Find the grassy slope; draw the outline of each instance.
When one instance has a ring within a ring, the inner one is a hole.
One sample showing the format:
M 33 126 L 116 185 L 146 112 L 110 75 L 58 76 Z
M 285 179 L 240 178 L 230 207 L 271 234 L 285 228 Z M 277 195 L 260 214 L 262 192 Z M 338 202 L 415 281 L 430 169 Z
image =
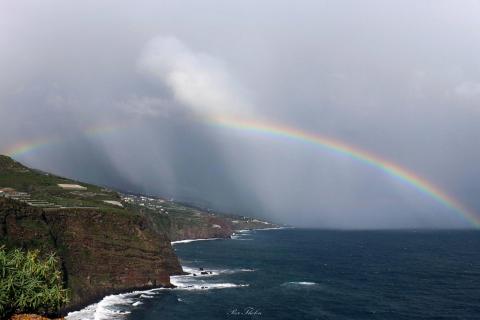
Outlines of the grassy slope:
M 165 234 L 155 231 L 142 214 L 134 209 L 117 207 L 103 202 L 103 200 L 122 201 L 118 193 L 101 187 L 79 182 L 28 168 L 8 157 L 0 156 L 0 188 L 13 188 L 17 191 L 29 193 L 31 199 L 43 200 L 68 207 L 95 207 L 91 208 L 47 209 L 35 208 L 20 202 L 0 197 L 0 245 L 4 244 L 9 247 L 36 248 L 46 253 L 57 252 L 61 259 L 68 286 L 72 291 L 72 304 L 68 307 L 81 306 L 110 293 L 127 291 L 134 288 L 142 288 L 151 281 L 157 285 L 169 283 L 168 275 L 182 271 Z M 87 191 L 72 191 L 59 188 L 58 183 L 77 184 L 87 187 Z
M 0 155 L 0 188 L 10 187 L 22 192 L 28 192 L 32 199 L 41 200 L 68 207 L 95 207 L 103 211 L 114 212 L 122 214 L 141 214 L 148 217 L 154 224 L 159 232 L 165 233 L 173 240 L 178 240 L 190 237 L 228 237 L 234 230 L 273 227 L 273 224 L 268 225 L 256 222 L 250 218 L 236 215 L 215 213 L 191 206 L 169 201 L 162 202 L 163 208 L 168 211 L 168 215 L 133 204 L 128 204 L 124 209 L 102 202 L 108 200 L 122 201 L 118 193 L 101 187 L 72 180 L 28 168 L 8 157 Z M 87 191 L 70 191 L 58 187 L 59 183 L 78 184 L 87 187 Z M 222 225 L 222 230 L 211 227 L 214 225 Z
M 243 229 L 257 229 L 277 227 L 277 225 L 270 223 L 264 223 L 249 217 L 215 212 L 175 202 L 163 200 L 156 205 L 161 205 L 162 209 L 168 213 L 161 212 L 160 209 L 151 209 L 135 204 L 129 203 L 128 207 L 135 211 L 139 212 L 149 218 L 158 231 L 166 233 L 172 241 L 199 238 L 227 238 L 232 235 L 235 231 Z
M 103 202 L 103 200 L 110 200 L 121 201 L 117 193 L 97 186 L 79 182 L 28 168 L 8 157 L 0 155 L 0 188 L 10 187 L 22 192 L 30 193 L 31 199 L 42 200 L 56 204 L 71 207 L 75 206 L 84 207 L 97 207 L 101 209 L 117 211 L 126 211 Z M 58 184 L 79 184 L 88 188 L 86 191 L 74 191 L 61 189 Z

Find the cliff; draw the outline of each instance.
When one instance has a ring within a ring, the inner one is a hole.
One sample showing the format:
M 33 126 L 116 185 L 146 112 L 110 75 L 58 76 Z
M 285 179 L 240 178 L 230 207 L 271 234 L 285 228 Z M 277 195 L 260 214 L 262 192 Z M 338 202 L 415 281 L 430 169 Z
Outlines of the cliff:
M 0 239 L 9 246 L 28 248 L 38 248 L 45 252 L 56 252 L 59 256 L 66 283 L 72 294 L 72 300 L 67 309 L 79 307 L 94 301 L 108 294 L 134 289 L 170 286 L 169 276 L 183 271 L 172 249 L 168 238 L 152 229 L 144 218 L 138 215 L 78 209 L 68 210 L 44 210 L 30 207 L 8 199 L 0 198 Z
M 159 198 L 120 194 L 109 189 L 72 180 L 28 168 L 8 157 L 0 156 L 0 244 L 27 249 L 39 249 L 44 253 L 57 252 L 63 273 L 65 284 L 71 291 L 71 301 L 64 311 L 76 309 L 99 300 L 106 295 L 133 290 L 165 286 L 170 286 L 170 275 L 179 274 L 183 272 L 169 241 L 203 238 L 229 238 L 236 230 L 273 227 L 277 225 L 242 216 L 221 214 Z
M 140 213 L 149 220 L 158 232 L 167 234 L 172 241 L 191 239 L 222 238 L 228 238 L 238 230 L 249 229 L 257 229 L 278 227 L 278 225 L 268 222 L 244 216 L 213 212 L 210 210 L 171 201 L 156 197 L 139 196 L 123 194 L 121 196 L 124 203 L 133 210 Z
M 225 238 L 229 238 L 234 233 L 234 229 L 229 221 L 223 218 L 210 216 L 190 217 L 189 216 L 183 217 L 173 216 L 168 217 L 165 222 L 160 222 L 160 230 L 168 234 L 170 239 L 174 241 L 189 239 Z M 153 219 L 154 223 L 158 223 L 158 219 Z

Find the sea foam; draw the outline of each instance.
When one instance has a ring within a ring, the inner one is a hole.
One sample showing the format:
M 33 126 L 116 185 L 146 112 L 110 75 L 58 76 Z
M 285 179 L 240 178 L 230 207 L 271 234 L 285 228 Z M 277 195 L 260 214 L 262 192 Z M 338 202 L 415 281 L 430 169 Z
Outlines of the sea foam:
M 225 240 L 222 238 L 207 238 L 203 239 L 204 238 L 200 239 L 190 239 L 175 241 L 171 242 L 172 245 L 184 243 L 188 243 L 197 241 L 201 241 L 218 240 Z
M 288 290 L 296 290 L 301 291 L 299 290 L 314 291 L 330 291 L 330 289 L 324 285 L 315 282 L 307 281 L 294 281 L 290 282 L 285 282 L 280 285 L 283 289 Z
M 173 289 L 165 288 L 160 288 L 142 291 L 136 291 L 128 293 L 106 296 L 100 302 L 88 306 L 81 310 L 69 313 L 65 319 L 68 320 L 100 320 L 125 319 L 130 314 L 132 309 L 143 304 L 142 300 L 147 299 L 151 299 L 157 294 L 165 290 L 209 290 L 235 288 L 247 287 L 249 284 L 239 284 L 227 282 L 218 282 L 204 279 L 224 274 L 232 274 L 238 272 L 251 272 L 256 270 L 247 268 L 239 269 L 212 269 L 206 270 L 208 274 L 201 275 L 201 271 L 197 268 L 187 266 L 183 266 L 183 271 L 190 273 L 187 275 L 175 276 L 171 276 L 171 283 L 177 287 Z M 198 276 L 193 276 L 194 272 Z
M 209 278 L 223 274 L 231 274 L 239 272 L 248 272 L 255 271 L 252 269 L 207 269 L 203 270 L 206 274 L 201 274 L 202 270 L 189 266 L 182 266 L 183 270 L 188 273 L 190 273 L 186 275 L 174 276 L 171 277 L 171 283 L 177 287 L 175 290 L 202 290 L 219 289 L 230 288 L 245 287 L 249 284 L 221 283 L 210 280 L 205 280 L 205 278 Z M 196 276 L 192 275 L 195 274 Z
M 88 306 L 81 310 L 70 313 L 64 318 L 68 320 L 100 320 L 121 319 L 125 319 L 127 315 L 131 313 L 132 306 L 135 307 L 142 304 L 142 298 L 152 297 L 158 289 L 151 289 L 153 290 L 137 291 L 128 293 L 105 296 L 100 302 Z
M 247 268 L 235 269 L 212 269 L 208 268 L 203 270 L 201 270 L 198 268 L 186 266 L 182 266 L 184 272 L 186 272 L 190 274 L 185 276 L 190 277 L 208 277 L 217 276 L 223 274 L 232 274 L 240 272 L 252 272 L 256 270 Z M 201 274 L 202 271 L 208 273 L 206 274 Z M 179 276 L 175 276 L 171 278 L 178 277 Z M 194 273 L 197 276 L 193 276 Z

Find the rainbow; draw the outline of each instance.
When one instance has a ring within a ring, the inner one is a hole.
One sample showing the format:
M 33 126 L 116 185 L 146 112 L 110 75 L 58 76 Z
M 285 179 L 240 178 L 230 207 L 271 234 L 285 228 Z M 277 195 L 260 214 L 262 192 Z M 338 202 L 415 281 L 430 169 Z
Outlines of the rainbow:
M 459 215 L 464 220 L 475 228 L 480 228 L 480 217 L 470 210 L 465 207 L 462 203 L 451 196 L 425 179 L 406 169 L 394 163 L 381 158 L 368 152 L 347 144 L 341 141 L 317 134 L 310 133 L 302 130 L 277 124 L 266 122 L 222 116 L 212 116 L 206 119 L 209 124 L 219 127 L 231 129 L 235 129 L 255 134 L 266 135 L 293 140 L 314 145 L 355 160 L 368 165 L 384 172 L 411 186 L 420 192 L 432 198 Z M 37 139 L 29 141 L 23 141 L 15 144 L 6 149 L 3 153 L 12 157 L 17 157 L 27 153 L 32 152 L 49 145 L 65 141 L 67 139 L 59 137 L 53 137 L 51 138 Z M 126 124 L 119 125 L 99 125 L 86 128 L 83 133 L 90 136 L 96 136 L 116 132 L 133 126 Z
M 65 137 L 56 136 L 52 136 L 47 138 L 37 138 L 30 140 L 22 140 L 13 144 L 0 152 L 11 157 L 17 157 L 37 150 L 48 146 L 54 144 L 63 142 L 69 139 Z M 123 123 L 119 124 L 106 124 L 90 126 L 80 131 L 87 136 L 92 136 L 92 137 L 114 133 L 118 131 L 132 127 L 132 124 Z
M 25 140 L 19 141 L 6 148 L 2 153 L 11 157 L 15 157 L 24 154 L 35 151 L 39 149 L 58 142 L 62 142 L 62 139 L 55 137 L 48 138 L 42 138 L 30 140 Z
M 468 209 L 457 200 L 425 179 L 404 168 L 392 162 L 386 160 L 360 149 L 342 142 L 322 135 L 309 133 L 299 129 L 271 123 L 221 116 L 210 118 L 210 122 L 214 125 L 226 128 L 235 129 L 256 134 L 268 135 L 280 138 L 286 138 L 322 147 L 335 153 L 343 155 L 378 169 L 396 178 L 435 200 L 459 215 L 464 220 L 476 228 L 480 228 L 480 218 L 472 211 Z

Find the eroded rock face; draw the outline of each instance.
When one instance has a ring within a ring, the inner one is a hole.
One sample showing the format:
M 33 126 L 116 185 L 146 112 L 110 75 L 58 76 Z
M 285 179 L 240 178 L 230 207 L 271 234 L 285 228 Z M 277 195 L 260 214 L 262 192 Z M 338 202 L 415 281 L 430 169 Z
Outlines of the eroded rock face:
M 20 246 L 27 249 L 38 248 L 45 252 L 56 252 L 60 259 L 66 282 L 72 293 L 72 300 L 67 309 L 76 308 L 92 302 L 108 294 L 143 288 L 170 286 L 169 275 L 182 273 L 182 269 L 166 235 L 154 231 L 144 217 L 127 211 L 121 212 L 84 209 L 65 209 L 45 210 L 33 208 L 8 199 L 0 198 L 0 239 L 9 246 Z
M 171 219 L 171 224 L 167 231 L 170 238 L 174 241 L 188 239 L 196 239 L 219 238 L 228 238 L 232 235 L 234 231 L 231 224 L 228 220 L 216 217 L 209 217 L 205 218 L 202 224 L 179 224 L 175 219 Z

